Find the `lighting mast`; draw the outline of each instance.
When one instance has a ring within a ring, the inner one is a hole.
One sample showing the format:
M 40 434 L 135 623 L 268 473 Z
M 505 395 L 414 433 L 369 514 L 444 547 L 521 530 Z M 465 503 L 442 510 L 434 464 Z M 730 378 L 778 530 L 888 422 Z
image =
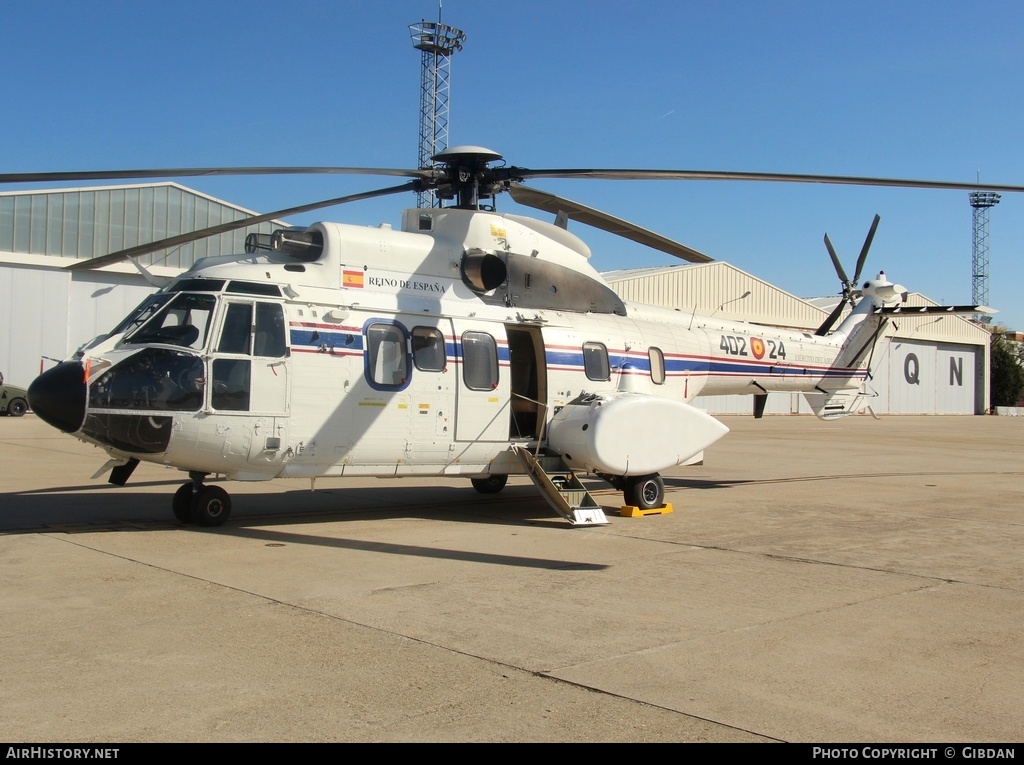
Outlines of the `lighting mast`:
M 988 237 L 989 209 L 1000 202 L 999 193 L 975 191 L 968 195 L 973 212 L 972 297 L 974 305 L 988 305 L 989 295 L 988 279 L 989 275 L 989 246 Z M 991 316 L 979 315 L 974 318 L 981 323 L 991 323 Z
M 414 47 L 421 51 L 421 71 L 418 163 L 421 169 L 433 167 L 432 156 L 447 148 L 450 74 L 450 57 L 461 48 L 466 36 L 462 31 L 441 23 L 441 8 L 439 3 L 438 22 L 423 21 L 408 26 Z M 441 205 L 432 190 L 417 193 L 417 207 L 432 207 Z

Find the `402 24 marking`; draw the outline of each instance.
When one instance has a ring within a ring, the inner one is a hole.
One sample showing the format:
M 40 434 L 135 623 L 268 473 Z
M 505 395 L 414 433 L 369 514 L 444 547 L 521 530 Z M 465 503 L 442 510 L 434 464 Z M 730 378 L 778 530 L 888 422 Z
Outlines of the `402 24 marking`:
M 733 356 L 751 356 L 759 360 L 766 356 L 770 359 L 786 359 L 786 354 L 785 346 L 783 342 L 770 339 L 766 340 L 758 337 L 753 337 L 748 340 L 745 336 L 733 335 L 721 335 L 719 348 L 726 354 Z

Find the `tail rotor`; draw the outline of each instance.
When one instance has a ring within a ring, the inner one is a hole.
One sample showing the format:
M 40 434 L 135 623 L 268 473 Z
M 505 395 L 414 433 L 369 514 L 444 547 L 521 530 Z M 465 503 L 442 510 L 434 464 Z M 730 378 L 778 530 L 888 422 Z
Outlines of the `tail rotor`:
M 815 334 L 821 336 L 826 335 L 833 327 L 847 305 L 853 306 L 859 293 L 856 287 L 859 282 L 868 253 L 881 217 L 876 213 L 856 263 L 854 278 L 850 280 L 827 234 L 824 237 L 824 242 L 841 283 L 842 289 L 839 302 L 824 323 L 817 329 Z

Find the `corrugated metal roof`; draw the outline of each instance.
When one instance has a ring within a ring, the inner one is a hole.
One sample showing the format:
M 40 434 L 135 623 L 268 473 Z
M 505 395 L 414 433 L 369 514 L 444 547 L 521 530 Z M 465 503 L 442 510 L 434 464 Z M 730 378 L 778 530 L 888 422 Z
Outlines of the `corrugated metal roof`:
M 623 300 L 760 323 L 804 329 L 816 329 L 826 318 L 827 312 L 723 261 L 706 264 L 692 264 L 606 272 L 601 275 Z
M 256 213 L 172 182 L 76 188 L 0 192 L 0 251 L 21 254 L 86 259 L 164 238 L 250 217 Z M 268 233 L 285 224 L 279 222 L 259 224 L 140 257 L 142 264 L 186 269 L 203 256 L 242 253 L 246 236 L 251 232 Z
M 605 272 L 601 276 L 624 301 L 642 303 L 770 325 L 814 330 L 821 325 L 838 301 L 838 296 L 803 299 L 794 296 L 723 261 L 711 263 L 653 267 Z M 903 315 L 894 320 L 897 338 L 984 345 L 989 342 L 990 331 L 961 315 L 937 316 L 921 316 Z M 909 293 L 908 305 L 939 305 L 920 293 Z M 742 297 L 749 290 L 750 296 Z

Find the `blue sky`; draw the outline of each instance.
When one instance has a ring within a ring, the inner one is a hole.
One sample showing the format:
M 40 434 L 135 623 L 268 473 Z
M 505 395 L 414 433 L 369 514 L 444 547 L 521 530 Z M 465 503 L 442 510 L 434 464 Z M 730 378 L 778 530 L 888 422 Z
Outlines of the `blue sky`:
M 961 181 L 1024 184 L 1024 4 L 1017 2 L 691 2 L 445 1 L 441 20 L 466 32 L 466 47 L 452 58 L 450 144 L 482 144 L 524 167 L 664 168 L 858 175 Z M 5 4 L 0 91 L 6 117 L 0 124 L 1 172 L 227 165 L 325 165 L 415 167 L 418 141 L 419 55 L 409 40 L 408 24 L 438 18 L 437 0 L 190 2 L 35 2 Z M 865 272 L 886 271 L 890 278 L 941 302 L 971 301 L 972 216 L 966 192 L 736 182 L 551 180 L 532 184 L 654 229 L 802 297 L 833 294 L 840 288 L 821 238 L 827 231 L 850 273 L 874 214 L 882 216 Z M 1024 330 L 1024 194 L 1006 194 L 990 214 L 990 300 L 998 322 Z M 260 212 L 393 184 L 394 178 L 360 177 L 189 179 L 184 184 Z M 578 225 L 571 228 L 589 241 L 599 270 L 674 263 L 670 257 Z M 416 201 L 391 196 L 292 218 L 298 224 L 324 218 L 362 224 L 399 223 L 399 209 Z M 501 210 L 529 213 L 503 197 Z

